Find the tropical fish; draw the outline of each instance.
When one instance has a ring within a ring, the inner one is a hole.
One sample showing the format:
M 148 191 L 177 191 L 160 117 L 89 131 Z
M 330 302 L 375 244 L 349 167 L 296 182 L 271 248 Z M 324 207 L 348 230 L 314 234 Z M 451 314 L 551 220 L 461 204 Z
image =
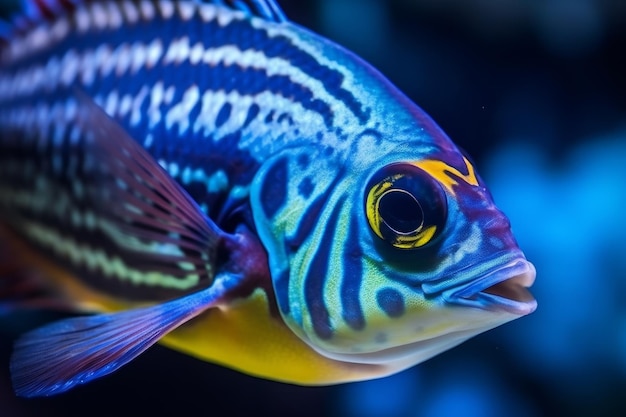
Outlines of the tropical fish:
M 478 334 L 532 312 L 537 303 L 527 289 L 534 281 L 536 271 L 517 246 L 505 214 L 498 210 L 473 163 L 421 109 L 367 63 L 345 49 L 289 21 L 274 1 L 70 0 L 23 0 L 0 52 L 0 228 L 7 258 L 0 280 L 0 311 L 9 314 L 21 308 L 63 309 L 77 314 L 26 333 L 16 341 L 10 365 L 15 392 L 23 397 L 56 394 L 115 371 L 157 342 L 201 359 L 264 378 L 302 385 L 323 385 L 382 377 L 415 365 Z

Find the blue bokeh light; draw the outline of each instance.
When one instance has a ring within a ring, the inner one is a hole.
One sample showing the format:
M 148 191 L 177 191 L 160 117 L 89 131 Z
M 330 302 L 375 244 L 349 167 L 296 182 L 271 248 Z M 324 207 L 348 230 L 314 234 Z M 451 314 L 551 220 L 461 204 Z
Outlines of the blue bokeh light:
M 345 385 L 341 387 L 342 406 L 341 415 L 345 417 L 379 417 L 402 416 L 414 407 L 416 401 L 421 401 L 423 388 L 418 370 L 412 369 L 386 378 Z
M 539 274 L 533 290 L 540 304 L 537 312 L 520 323 L 520 332 L 510 335 L 511 349 L 518 349 L 520 358 L 527 361 L 530 369 L 547 376 L 556 377 L 576 373 L 594 373 L 600 364 L 606 366 L 617 359 L 608 347 L 618 345 L 623 338 L 614 329 L 623 325 L 626 309 L 614 291 L 624 285 L 623 234 L 626 229 L 626 221 L 622 209 L 626 203 L 626 132 L 614 137 L 585 142 L 561 160 L 550 160 L 539 148 L 526 144 L 511 145 L 494 152 L 488 160 L 483 173 L 500 207 L 509 217 L 518 240 L 530 260 L 535 263 Z M 577 384 L 576 380 L 563 380 L 564 385 Z
M 550 158 L 546 150 L 527 141 L 507 142 L 487 155 L 481 171 L 499 206 L 509 217 L 520 246 L 537 268 L 538 276 L 532 291 L 539 303 L 539 309 L 531 315 L 478 338 L 483 342 L 491 340 L 514 357 L 522 377 L 548 384 L 552 393 L 575 409 L 578 404 L 591 404 L 606 395 L 606 387 L 614 377 L 626 379 L 626 303 L 621 295 L 626 287 L 626 259 L 623 240 L 626 229 L 626 217 L 623 213 L 626 200 L 626 130 L 610 136 L 584 142 L 559 158 Z M 516 379 L 497 368 L 497 362 L 488 360 L 485 352 L 469 361 L 464 346 L 444 355 L 436 367 L 437 377 L 426 382 L 421 370 L 430 367 L 429 363 L 418 366 L 412 373 L 404 373 L 394 377 L 346 387 L 344 405 L 347 416 L 519 416 L 539 415 L 533 400 L 514 386 Z M 420 371 L 420 384 L 414 377 Z M 407 386 L 413 394 L 407 397 Z
M 451 366 L 443 377 L 441 384 L 437 386 L 433 393 L 422 405 L 416 404 L 412 416 L 419 417 L 463 416 L 468 417 L 497 417 L 501 416 L 514 417 L 529 417 L 535 415 L 532 407 L 524 403 L 523 399 L 518 395 L 506 381 L 502 381 L 498 374 L 485 367 L 460 365 L 457 367 Z

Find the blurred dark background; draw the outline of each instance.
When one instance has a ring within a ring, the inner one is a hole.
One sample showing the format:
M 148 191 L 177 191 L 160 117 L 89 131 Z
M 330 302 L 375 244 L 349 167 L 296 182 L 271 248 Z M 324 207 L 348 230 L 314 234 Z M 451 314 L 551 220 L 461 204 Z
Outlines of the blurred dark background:
M 294 21 L 338 42 L 373 63 L 441 125 L 453 140 L 472 155 L 500 207 L 509 215 L 521 247 L 537 267 L 538 275 L 533 291 L 540 305 L 536 313 L 489 332 L 401 374 L 381 380 L 322 388 L 304 388 L 255 379 L 157 346 L 115 374 L 57 397 L 32 400 L 15 399 L 10 388 L 7 367 L 11 341 L 19 330 L 6 325 L 0 330 L 0 413 L 1 417 L 168 415 L 406 417 L 455 416 L 609 416 L 626 415 L 626 136 L 626 1 L 617 0 L 281 0 L 285 13 Z M 24 321 L 39 319 L 24 315 Z

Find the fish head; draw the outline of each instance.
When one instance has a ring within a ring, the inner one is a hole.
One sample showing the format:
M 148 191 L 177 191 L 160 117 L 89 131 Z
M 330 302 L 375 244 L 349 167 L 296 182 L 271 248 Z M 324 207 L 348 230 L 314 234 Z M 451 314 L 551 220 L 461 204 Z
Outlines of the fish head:
M 261 238 L 268 251 L 278 303 L 285 322 L 294 332 L 321 355 L 344 362 L 383 365 L 391 372 L 414 365 L 456 345 L 473 336 L 530 313 L 536 309 L 536 301 L 528 290 L 535 278 L 535 269 L 517 245 L 508 219 L 496 206 L 491 195 L 469 159 L 455 147 L 431 147 L 429 152 L 392 152 L 366 164 L 366 169 L 343 169 L 329 166 L 331 158 L 317 158 L 309 152 L 312 166 L 308 203 L 291 196 L 296 184 L 283 186 L 284 192 L 272 192 L 271 187 L 253 194 L 253 199 L 275 202 L 280 195 L 282 207 L 272 219 L 264 218 L 257 222 Z M 301 180 L 307 176 L 293 174 L 298 162 L 285 163 L 281 173 Z M 288 159 L 303 159 L 293 150 Z M 280 182 L 271 175 L 265 175 L 265 181 Z

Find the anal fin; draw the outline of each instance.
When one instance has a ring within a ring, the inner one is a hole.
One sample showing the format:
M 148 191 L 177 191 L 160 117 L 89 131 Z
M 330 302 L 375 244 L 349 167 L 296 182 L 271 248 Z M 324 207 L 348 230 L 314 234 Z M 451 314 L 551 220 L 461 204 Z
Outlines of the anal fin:
M 210 285 L 219 267 L 218 254 L 228 235 L 206 216 L 191 197 L 121 125 L 110 117 L 89 97 L 77 91 L 75 100 L 79 111 L 72 119 L 50 121 L 50 127 L 67 133 L 56 140 L 42 135 L 50 130 L 35 126 L 14 125 L 3 129 L 3 136 L 0 140 L 0 222 L 25 241 L 36 251 L 92 288 L 107 294 L 135 301 L 154 301 L 170 299 Z
M 192 318 L 228 299 L 230 291 L 238 286 L 240 278 L 232 275 L 223 275 L 210 287 L 201 291 L 163 304 L 115 313 L 65 319 L 34 330 L 24 335 L 17 340 L 11 362 L 11 370 L 14 387 L 17 395 L 28 397 L 54 395 L 113 372 L 132 360 L 158 341 L 163 336 Z

